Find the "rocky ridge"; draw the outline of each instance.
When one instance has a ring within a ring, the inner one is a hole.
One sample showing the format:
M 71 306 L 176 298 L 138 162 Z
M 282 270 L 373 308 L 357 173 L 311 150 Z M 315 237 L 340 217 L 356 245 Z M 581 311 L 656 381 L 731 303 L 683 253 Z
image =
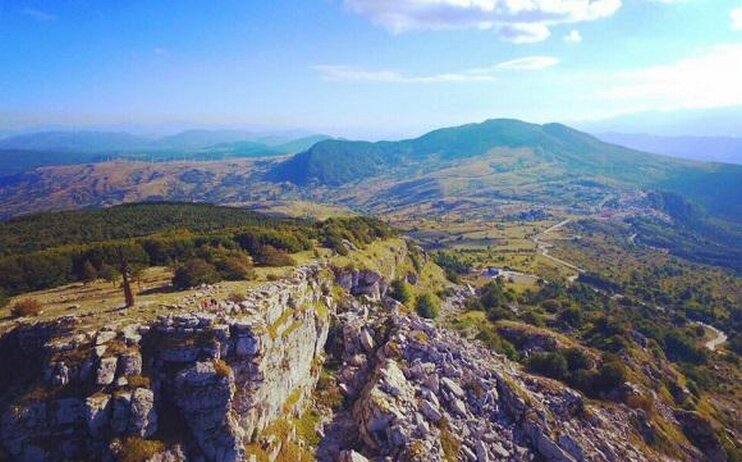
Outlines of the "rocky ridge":
M 365 460 L 572 461 L 650 461 L 670 460 L 648 447 L 633 422 L 641 419 L 641 412 L 618 405 L 605 406 L 588 403 L 582 395 L 554 381 L 525 374 L 505 358 L 413 314 L 405 307 L 387 296 L 389 284 L 408 256 L 400 253 L 386 274 L 317 262 L 298 268 L 289 279 L 264 284 L 239 302 L 220 301 L 217 313 L 183 310 L 150 323 L 79 331 L 75 317 L 64 317 L 50 323 L 21 324 L 0 339 L 2 370 L 19 372 L 0 381 L 1 410 L 0 441 L 8 459 L 24 461 L 123 460 L 133 445 L 162 440 L 146 460 L 242 461 L 258 459 L 245 450 L 247 443 L 259 447 L 269 460 L 283 460 L 282 447 L 297 438 L 294 432 L 278 437 L 264 433 L 267 427 L 287 415 L 297 416 L 314 401 L 313 394 L 326 357 L 339 365 L 335 376 L 345 404 L 325 415 L 317 429 L 321 440 L 312 450 L 318 460 L 361 462 Z M 463 303 L 462 291 L 452 289 L 447 304 Z M 686 460 L 704 460 L 699 451 L 688 448 Z

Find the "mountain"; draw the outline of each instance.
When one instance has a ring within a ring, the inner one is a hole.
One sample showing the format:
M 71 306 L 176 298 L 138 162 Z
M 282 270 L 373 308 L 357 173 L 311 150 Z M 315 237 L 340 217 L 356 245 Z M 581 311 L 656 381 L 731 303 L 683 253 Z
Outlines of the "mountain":
M 562 198 L 570 201 L 576 198 L 566 190 L 575 187 L 589 188 L 593 187 L 616 188 L 625 190 L 644 188 L 678 192 L 699 203 L 709 211 L 742 223 L 742 207 L 738 198 L 742 197 L 742 167 L 719 164 L 699 163 L 646 153 L 603 142 L 592 136 L 560 124 L 537 125 L 510 119 L 495 119 L 481 123 L 437 130 L 415 139 L 392 142 L 366 142 L 335 140 L 322 141 L 311 148 L 275 166 L 267 175 L 269 180 L 289 182 L 302 187 L 313 185 L 333 188 L 346 187 L 375 177 L 404 180 L 385 192 L 398 197 L 414 193 L 423 181 L 445 190 L 457 189 L 458 194 L 481 197 L 489 192 L 492 197 L 510 197 L 527 196 L 532 199 L 552 201 Z M 554 194 L 558 189 L 562 195 Z
M 28 133 L 0 139 L 0 172 L 5 175 L 19 173 L 37 167 L 55 165 L 70 165 L 103 161 L 112 157 L 133 160 L 154 161 L 185 160 L 215 160 L 238 157 L 262 157 L 282 155 L 303 151 L 317 142 L 329 138 L 323 135 L 306 135 L 301 132 L 256 133 L 238 130 L 209 130 L 195 129 L 156 139 L 136 136 L 123 132 L 85 131 L 57 131 Z M 293 134 L 302 135 L 293 139 Z
M 720 108 L 688 109 L 665 111 L 648 111 L 623 115 L 602 120 L 577 122 L 573 125 L 577 128 L 592 133 L 605 133 L 609 132 L 626 133 L 649 133 L 662 136 L 686 136 L 737 137 L 742 136 L 742 105 Z
M 36 151 L 100 153 L 108 151 L 133 150 L 153 147 L 153 141 L 122 132 L 74 131 L 51 131 L 18 135 L 5 138 L 0 140 L 0 149 L 7 150 L 13 149 L 17 150 Z
M 644 134 L 633 134 L 609 132 L 595 135 L 600 139 L 604 141 L 648 152 L 658 153 L 681 158 L 694 160 L 742 164 L 742 138 L 733 137 L 663 136 Z

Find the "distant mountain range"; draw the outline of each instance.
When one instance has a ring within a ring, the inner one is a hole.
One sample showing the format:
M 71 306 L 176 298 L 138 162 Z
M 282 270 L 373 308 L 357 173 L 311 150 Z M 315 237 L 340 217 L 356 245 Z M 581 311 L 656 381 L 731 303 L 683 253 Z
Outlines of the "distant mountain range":
M 742 164 L 742 138 L 734 137 L 663 136 L 643 134 L 603 133 L 595 135 L 601 140 L 639 150 L 693 160 Z
M 395 180 L 394 188 L 377 194 L 391 194 L 397 199 L 413 197 L 422 190 L 429 195 L 432 188 L 442 191 L 454 190 L 462 196 L 523 197 L 550 202 L 566 198 L 566 202 L 578 200 L 579 194 L 588 194 L 590 189 L 641 189 L 666 190 L 679 193 L 698 203 L 710 212 L 742 223 L 742 166 L 695 162 L 642 152 L 603 142 L 592 136 L 560 124 L 537 125 L 511 119 L 496 119 L 481 123 L 437 130 L 416 139 L 375 143 L 335 140 L 323 141 L 277 165 L 267 175 L 268 180 L 289 182 L 301 187 L 353 188 L 357 182 L 359 189 L 367 189 L 369 180 L 376 183 L 382 178 Z
M 576 128 L 591 133 L 647 133 L 662 136 L 742 137 L 742 106 L 731 106 L 731 107 L 696 109 L 684 109 L 668 111 L 650 111 L 628 114 L 600 120 L 577 122 L 571 124 Z
M 486 122 L 436 130 L 415 139 L 375 142 L 336 140 L 318 136 L 277 144 L 278 140 L 236 140 L 248 135 L 229 131 L 191 131 L 155 140 L 117 133 L 51 133 L 1 139 L 0 144 L 16 161 L 50 163 L 61 157 L 78 166 L 39 169 L 13 174 L 12 168 L 0 181 L 0 213 L 9 216 L 34 210 L 107 205 L 135 200 L 190 200 L 232 204 L 264 200 L 310 200 L 379 214 L 424 204 L 436 207 L 475 207 L 478 213 L 495 211 L 496 204 L 517 202 L 559 206 L 582 212 L 600 210 L 605 204 L 642 191 L 664 191 L 679 194 L 701 206 L 709 214 L 738 224 L 742 222 L 742 166 L 716 163 L 704 163 L 651 154 L 607 143 L 585 133 L 560 124 L 533 124 L 511 119 L 495 119 Z M 212 160 L 265 156 L 255 160 L 203 163 L 196 162 L 133 164 L 86 164 L 107 155 L 146 159 Z M 277 153 L 299 152 L 291 157 L 271 158 Z M 34 151 L 11 151 L 26 148 Z
M 112 158 L 134 159 L 150 161 L 183 160 L 214 160 L 237 157 L 263 157 L 289 154 L 305 150 L 317 142 L 330 138 L 323 135 L 314 135 L 292 138 L 283 134 L 257 133 L 235 130 L 189 130 L 159 138 L 148 138 L 123 132 L 91 131 L 53 131 L 22 134 L 0 139 L 0 171 L 6 174 L 20 172 L 32 168 L 51 165 L 65 165 L 103 161 Z

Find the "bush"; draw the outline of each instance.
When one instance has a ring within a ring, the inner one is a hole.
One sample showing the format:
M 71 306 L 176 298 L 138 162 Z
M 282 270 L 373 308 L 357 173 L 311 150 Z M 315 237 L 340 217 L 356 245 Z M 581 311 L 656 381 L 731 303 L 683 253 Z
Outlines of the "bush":
M 610 362 L 603 363 L 599 369 L 593 385 L 594 389 L 599 392 L 601 391 L 606 392 L 610 391 L 623 384 L 626 380 L 626 371 L 624 365 L 618 361 L 608 361 Z
M 190 260 L 183 265 L 176 269 L 175 274 L 172 281 L 174 286 L 180 289 L 184 289 L 204 284 L 211 284 L 216 282 L 220 279 L 219 274 L 213 265 L 200 258 L 195 258 Z
M 42 309 L 42 304 L 38 300 L 32 299 L 26 299 L 18 302 L 13 306 L 11 310 L 11 314 L 15 317 L 32 316 L 37 316 L 41 313 Z
M 592 362 L 588 356 L 581 349 L 577 348 L 570 348 L 563 351 L 563 355 L 567 361 L 569 371 L 577 371 L 581 369 L 592 369 Z
M 255 275 L 251 261 L 246 255 L 233 255 L 217 260 L 216 265 L 218 271 L 222 279 L 230 281 L 248 280 L 253 279 Z
M 520 357 L 520 356 L 513 344 L 499 336 L 489 324 L 481 327 L 475 339 L 482 341 L 484 344 L 498 353 L 506 355 L 511 360 L 517 361 Z
M 119 457 L 120 462 L 144 462 L 148 460 L 157 453 L 163 452 L 166 448 L 163 442 L 152 440 L 148 440 L 138 437 L 129 437 L 123 441 Z
M 562 379 L 566 377 L 568 372 L 568 364 L 564 355 L 558 352 L 538 352 L 533 354 L 528 358 L 527 365 L 527 369 L 531 372 L 535 373 L 556 379 Z
M 391 289 L 391 297 L 403 304 L 407 303 L 411 301 L 413 296 L 412 291 L 409 284 L 405 280 L 401 279 L 397 279 L 392 282 Z
M 232 371 L 232 369 L 224 360 L 220 359 L 216 359 L 213 363 L 215 371 L 218 376 L 225 377 L 229 377 Z
M 0 290 L 0 308 L 5 308 L 3 307 L 7 306 L 10 301 L 10 298 L 6 295 L 4 291 Z
M 419 297 L 416 304 L 416 310 L 419 316 L 430 319 L 434 319 L 438 316 L 440 308 L 440 301 L 433 294 L 427 293 Z
M 561 323 L 568 326 L 572 327 L 577 328 L 581 327 L 583 323 L 582 313 L 578 308 L 570 307 L 565 309 L 558 314 L 558 318 Z
M 256 256 L 256 261 L 261 265 L 273 267 L 292 266 L 296 264 L 295 260 L 289 255 L 287 253 L 276 248 L 271 245 L 265 245 L 260 248 L 260 250 Z

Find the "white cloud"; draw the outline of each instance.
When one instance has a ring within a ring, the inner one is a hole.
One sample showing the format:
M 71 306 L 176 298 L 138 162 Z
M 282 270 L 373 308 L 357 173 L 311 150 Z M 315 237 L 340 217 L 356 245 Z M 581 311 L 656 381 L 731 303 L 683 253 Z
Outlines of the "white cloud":
M 727 44 L 713 47 L 689 57 L 673 63 L 640 69 L 611 73 L 610 80 L 619 82 L 601 93 L 601 97 L 627 103 L 631 102 L 654 109 L 703 108 L 742 105 L 742 65 L 742 44 Z
M 384 27 L 394 33 L 420 29 L 494 29 L 506 40 L 515 43 L 527 43 L 545 40 L 550 34 L 550 26 L 591 21 L 611 16 L 622 6 L 622 0 L 344 0 L 344 4 L 350 11 L 369 18 L 374 24 Z
M 529 57 L 520 58 L 500 63 L 495 66 L 497 69 L 514 70 L 540 70 L 555 66 L 559 63 L 559 58 L 548 56 L 533 56 Z
M 319 73 L 324 80 L 335 82 L 378 83 L 400 84 L 407 83 L 461 83 L 492 82 L 496 80 L 498 72 L 511 71 L 536 71 L 555 66 L 560 62 L 558 58 L 547 56 L 531 56 L 503 62 L 488 67 L 468 69 L 456 72 L 426 75 L 410 75 L 393 70 L 374 70 L 342 65 L 317 65 L 312 68 Z
M 730 13 L 731 21 L 731 26 L 733 30 L 742 30 L 742 7 L 733 9 Z
M 21 12 L 26 15 L 31 17 L 37 21 L 46 22 L 54 20 L 58 18 L 54 15 L 41 10 L 30 8 L 24 8 Z
M 564 41 L 568 43 L 577 44 L 581 43 L 583 39 L 580 32 L 577 30 L 571 30 L 568 34 L 564 36 Z

